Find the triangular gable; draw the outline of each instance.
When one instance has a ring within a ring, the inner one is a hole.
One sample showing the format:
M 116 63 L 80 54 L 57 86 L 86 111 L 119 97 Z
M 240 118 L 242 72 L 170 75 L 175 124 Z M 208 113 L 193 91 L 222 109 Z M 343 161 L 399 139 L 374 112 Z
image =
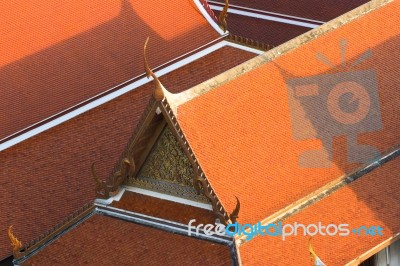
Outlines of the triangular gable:
M 148 66 L 146 55 L 147 38 L 144 48 L 144 56 L 145 68 L 148 78 L 153 77 L 155 89 L 148 105 L 140 120 L 138 125 L 114 169 L 108 181 L 101 181 L 98 177 L 92 164 L 92 172 L 96 182 L 96 193 L 99 198 L 108 198 L 117 192 L 123 183 L 135 185 L 185 198 L 194 199 L 201 202 L 210 202 L 216 216 L 225 224 L 236 221 L 240 207 L 239 199 L 234 210 L 230 215 L 226 212 L 213 190 L 196 159 L 184 135 L 165 95 L 169 93 L 160 82 L 157 77 Z M 156 141 L 165 142 L 169 140 L 170 147 L 162 147 Z M 155 166 L 160 168 L 151 171 L 148 169 Z M 168 156 L 172 156 L 176 158 L 169 161 Z M 167 172 L 172 170 L 172 174 Z M 171 165 L 166 167 L 167 163 Z
M 182 147 L 178 141 L 173 128 L 172 130 L 163 117 L 160 119 L 153 119 L 153 121 L 159 121 L 151 127 L 157 130 L 145 130 L 144 134 L 139 139 L 144 140 L 133 146 L 133 151 L 143 151 L 136 155 L 139 159 L 136 167 L 136 171 L 134 175 L 125 180 L 126 185 L 137 187 L 187 199 L 200 202 L 209 203 L 209 201 L 205 196 L 197 194 L 193 184 L 194 175 L 193 166 L 187 156 L 184 152 Z M 164 117 L 161 113 L 159 116 Z

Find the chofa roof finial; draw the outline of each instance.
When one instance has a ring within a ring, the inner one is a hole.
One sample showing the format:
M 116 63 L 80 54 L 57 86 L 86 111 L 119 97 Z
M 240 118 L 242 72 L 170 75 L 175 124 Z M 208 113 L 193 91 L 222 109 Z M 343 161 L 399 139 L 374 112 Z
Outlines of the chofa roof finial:
M 14 235 L 12 231 L 13 225 L 9 225 L 11 226 L 8 229 L 8 235 L 10 239 L 11 243 L 12 248 L 13 246 L 13 252 L 15 253 L 19 251 L 22 247 L 22 245 L 21 241 L 18 240 Z
M 219 20 L 220 24 L 219 25 L 221 29 L 225 32 L 227 31 L 227 23 L 226 19 L 228 15 L 229 0 L 225 0 L 225 4 L 223 8 L 223 9 L 219 15 Z
M 152 77 L 153 77 L 155 85 L 155 89 L 153 93 L 153 97 L 157 100 L 155 101 L 160 101 L 164 99 L 164 94 L 161 82 L 159 80 L 157 77 L 150 68 L 148 64 L 146 52 L 147 48 L 148 40 L 149 42 L 149 37 L 147 37 L 147 38 L 144 45 L 144 64 L 146 73 L 148 78 L 151 76 Z
M 238 217 L 240 209 L 240 203 L 239 199 L 235 196 L 236 200 L 236 204 L 235 208 L 229 216 L 229 218 L 233 224 L 234 223 L 236 222 Z

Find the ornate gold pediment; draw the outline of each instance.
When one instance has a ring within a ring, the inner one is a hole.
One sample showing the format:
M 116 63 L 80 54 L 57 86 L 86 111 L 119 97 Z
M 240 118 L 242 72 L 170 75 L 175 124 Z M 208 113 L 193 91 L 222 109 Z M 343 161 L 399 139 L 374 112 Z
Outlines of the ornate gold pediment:
M 196 191 L 193 186 L 194 173 L 193 168 L 190 162 L 170 128 L 166 125 L 138 173 L 135 178 L 130 178 L 127 183 L 130 185 L 159 192 L 192 200 L 203 202 L 209 202 L 207 198 L 202 195 L 197 195 Z
M 167 125 L 161 134 L 157 143 L 140 171 L 138 176 L 144 178 L 150 178 L 158 180 L 162 180 L 185 186 L 192 186 L 194 175 L 190 162 L 182 150 L 178 142 Z

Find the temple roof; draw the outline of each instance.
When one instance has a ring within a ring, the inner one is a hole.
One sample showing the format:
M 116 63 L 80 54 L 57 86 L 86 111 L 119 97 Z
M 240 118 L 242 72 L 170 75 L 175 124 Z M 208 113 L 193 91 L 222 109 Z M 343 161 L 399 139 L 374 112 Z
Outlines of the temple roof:
M 324 21 L 326 22 L 335 18 L 367 2 L 366 0 L 355 0 L 350 2 L 345 0 L 337 0 L 330 2 L 322 2 L 317 0 L 301 1 L 289 0 L 284 2 L 280 1 L 263 1 L 231 0 L 228 2 L 233 6 L 240 6 L 248 8 L 283 14 L 317 20 Z M 223 3 L 225 0 L 210 0 L 209 3 L 212 4 L 215 2 Z
M 349 236 L 314 236 L 312 240 L 313 248 L 323 262 L 327 265 L 346 265 L 351 262 L 357 265 L 389 244 L 400 238 L 399 209 L 400 196 L 398 192 L 400 181 L 397 174 L 400 170 L 400 156 L 379 168 L 369 173 L 327 197 L 285 220 L 284 223 L 318 224 L 320 222 L 325 225 L 334 224 L 349 224 L 349 230 L 363 226 L 367 227 L 380 225 L 383 229 L 383 236 L 366 236 L 363 229 L 360 235 L 351 232 Z M 267 260 L 273 265 L 286 265 L 294 262 L 298 265 L 308 265 L 310 258 L 307 246 L 309 236 L 303 236 L 299 229 L 299 235 L 288 237 L 284 240 L 279 237 L 257 237 L 240 247 L 241 258 L 243 263 L 259 264 Z
M 227 20 L 228 24 L 228 29 L 230 33 L 264 43 L 273 46 L 277 46 L 327 22 L 369 1 L 366 0 L 349 1 L 339 0 L 325 2 L 312 0 L 310 1 L 259 1 L 231 0 L 229 3 L 228 16 Z M 224 0 L 217 0 L 208 2 L 218 17 L 224 5 Z
M 399 153 L 399 126 L 398 111 L 400 100 L 398 62 L 400 30 L 397 26 L 400 22 L 396 15 L 400 10 L 400 2 L 373 1 L 291 41 L 183 93 L 168 96 L 181 128 L 203 172 L 218 198 L 227 211 L 234 208 L 236 195 L 241 201 L 241 209 L 238 222 L 254 224 L 285 210 L 322 191 L 334 187 L 358 169 L 362 169 L 375 160 L 380 160 L 394 149 Z M 356 123 L 345 113 L 356 109 L 350 109 L 341 113 L 331 104 L 334 94 L 329 92 L 350 87 L 358 98 L 360 110 L 367 106 L 363 119 Z M 243 255 L 248 263 L 255 259 L 257 252 L 246 247 L 247 255 Z M 353 257 L 343 257 L 343 260 L 355 259 L 358 251 L 370 249 L 373 244 L 354 250 Z M 391 223 L 391 218 L 376 212 L 382 224 Z M 391 178 L 390 173 L 396 173 L 394 168 L 383 166 L 386 175 Z M 319 218 L 317 212 L 307 212 L 310 220 Z M 355 201 L 352 207 L 357 208 L 368 204 Z M 288 251 L 276 254 L 282 258 Z M 376 187 L 372 186 L 367 189 L 371 193 Z M 301 100 L 303 96 L 315 96 Z M 329 118 L 331 114 L 338 124 Z
M 60 3 L 56 1 L 40 1 L 33 4 L 26 3 L 21 5 L 7 4 L 3 7 L 4 13 L 0 20 L 1 49 L 2 53 L 0 61 L 0 83 L 2 88 L 0 92 L 0 115 L 1 126 L 0 139 L 41 121 L 80 103 L 128 80 L 144 74 L 142 58 L 143 41 L 149 36 L 153 45 L 149 46 L 149 58 L 153 66 L 159 66 L 211 42 L 219 38 L 220 34 L 207 21 L 193 2 L 180 0 L 168 1 L 133 1 L 123 0 L 114 2 L 104 1 L 68 1 L 68 3 Z
M 81 264 L 98 265 L 132 265 L 132 263 L 139 265 L 192 265 L 198 263 L 202 265 L 232 265 L 233 263 L 230 247 L 224 245 L 182 235 L 162 230 L 104 215 L 95 214 L 78 226 L 59 238 L 32 257 L 21 264 L 24 265 L 72 265 L 77 263 Z
M 196 219 L 197 223 L 208 224 L 206 223 L 214 224 L 216 218 L 212 210 L 201 208 L 158 198 L 129 191 L 125 191 L 120 200 L 111 202 L 110 206 L 154 217 L 156 217 L 184 224 L 188 224 L 191 219 Z
M 189 95 L 188 101 L 180 104 L 176 111 L 178 120 L 201 166 L 220 199 L 230 208 L 234 206 L 236 194 L 242 201 L 242 222 L 255 222 L 308 194 L 327 183 L 357 168 L 360 164 L 346 162 L 346 138 L 339 135 L 334 137 L 333 154 L 333 164 L 326 168 L 309 168 L 299 166 L 299 156 L 304 150 L 320 148 L 324 128 L 318 120 L 313 117 L 317 115 L 312 109 L 313 105 L 305 106 L 301 114 L 306 117 L 291 116 L 288 91 L 286 84 L 287 80 L 324 74 L 332 74 L 340 71 L 316 59 L 317 51 L 325 54 L 337 67 L 341 67 L 340 41 L 346 38 L 348 45 L 345 62 L 347 66 L 356 62 L 363 52 L 372 49 L 373 57 L 357 66 L 353 71 L 374 69 L 377 74 L 380 110 L 383 130 L 358 134 L 360 140 L 376 147 L 383 153 L 397 144 L 399 138 L 397 112 L 400 95 L 397 89 L 398 72 L 396 55 L 399 51 L 399 30 L 396 26 L 400 18 L 390 15 L 400 8 L 399 2 L 393 2 L 334 30 L 327 30 L 335 25 L 335 20 L 314 32 L 320 32 L 321 36 L 282 55 L 278 55 L 290 45 L 299 43 L 300 39 L 291 40 L 286 47 L 282 46 L 250 61 L 186 92 L 171 96 L 171 102 L 181 100 Z M 320 134 L 305 140 L 295 139 L 291 124 L 295 119 L 302 119 L 314 134 Z M 304 40 L 316 34 L 310 32 L 309 36 L 302 36 Z M 225 184 L 228 179 L 235 186 L 229 186 Z M 259 208 L 252 208 L 255 202 L 259 202 Z M 200 97 L 196 97 L 196 91 L 203 93 Z M 269 61 L 271 56 L 276 56 L 275 60 Z M 327 150 L 331 147 L 322 147 Z
M 90 166 L 94 161 L 100 178 L 107 178 L 116 161 L 127 143 L 129 138 L 137 124 L 152 94 L 152 83 L 147 83 L 113 100 L 10 148 L 0 152 L 0 172 L 9 178 L 0 180 L 0 190 L 8 207 L 5 211 L 7 215 L 0 215 L 0 230 L 5 232 L 8 225 L 13 224 L 15 233 L 25 243 L 35 238 L 90 200 L 95 197 L 94 188 L 95 184 L 90 172 Z M 180 92 L 202 82 L 247 60 L 254 57 L 254 53 L 249 52 L 229 46 L 224 46 L 190 63 L 164 75 L 159 78 L 171 92 Z M 10 254 L 9 248 L 1 248 L 0 257 Z M 0 246 L 5 247 L 9 245 L 7 239 L 0 237 Z
M 242 224 L 282 220 L 286 222 L 302 221 L 308 223 L 319 221 L 338 223 L 353 221 L 356 227 L 366 222 L 377 223 L 388 230 L 384 238 L 356 239 L 356 247 L 346 254 L 354 235 L 345 240 L 343 247 L 336 247 L 337 239 L 313 238 L 314 247 L 320 257 L 329 265 L 338 261 L 346 263 L 375 249 L 378 244 L 398 236 L 400 229 L 395 224 L 397 209 L 389 207 L 400 199 L 395 195 L 396 182 L 392 173 L 398 171 L 400 149 L 398 112 L 400 93 L 397 89 L 400 19 L 392 14 L 400 11 L 400 2 L 375 0 L 233 69 L 227 70 L 255 56 L 219 40 L 204 50 L 219 44 L 223 47 L 169 72 L 162 72 L 161 81 L 168 90 L 159 104 L 170 120 L 183 148 L 195 165 L 195 188 L 200 177 L 204 180 L 202 191 L 209 191 L 213 202 L 214 214 L 224 210 L 225 221 L 233 221 L 226 211 L 232 211 L 239 197 L 241 205 L 238 222 Z M 0 182 L 0 192 L 5 195 L 8 214 L 0 217 L 0 225 L 15 224 L 15 233 L 24 242 L 33 239 L 94 196 L 94 182 L 90 175 L 90 164 L 96 160 L 100 176 L 106 176 L 121 153 L 150 97 L 153 84 L 147 83 L 45 132 L 1 152 L 1 173 L 9 178 Z M 136 249 L 122 260 L 114 253 L 109 255 L 110 263 L 132 261 L 149 264 L 148 258 L 140 255 L 144 249 L 159 253 L 150 255 L 151 261 L 168 261 L 159 254 L 166 252 L 173 263 L 205 262 L 201 252 L 188 256 L 194 250 L 207 250 L 214 266 L 216 261 L 225 264 L 232 254 L 217 247 L 182 236 L 142 227 L 136 224 L 95 214 L 75 229 L 62 236 L 31 259 L 28 263 L 70 264 L 78 258 L 90 263 L 103 263 L 97 255 L 99 249 L 110 253 L 108 236 L 118 246 L 130 241 Z M 124 1 L 122 6 L 144 15 L 128 17 L 138 19 L 154 31 L 151 40 L 156 39 L 154 51 L 149 53 L 151 65 L 161 65 L 160 57 L 172 54 L 176 43 L 189 39 L 199 47 L 204 40 L 215 40 L 221 36 L 202 18 L 186 24 L 174 36 L 174 30 L 158 31 L 166 26 L 158 20 L 154 21 L 160 10 Z M 286 242 L 260 236 L 248 242 L 238 237 L 236 241 L 244 264 L 261 264 L 271 258 L 272 265 L 299 260 L 299 265 L 306 262 L 309 257 L 306 238 L 298 237 Z M 153 209 L 154 205 L 170 206 L 177 211 L 180 207 L 126 192 L 125 197 L 112 205 L 179 222 L 186 222 L 190 215 L 203 215 L 204 222 L 213 217 L 210 212 L 186 207 L 179 213 L 169 213 L 162 209 Z M 98 69 L 101 77 L 91 82 L 102 84 L 123 75 L 112 74 L 144 68 L 131 66 L 132 58 L 118 58 L 102 77 L 103 66 L 100 60 L 90 64 L 91 53 L 88 59 L 89 69 Z M 328 86 L 331 91 L 353 89 L 362 96 L 356 105 L 348 90 L 344 99 L 318 88 Z M 355 127 L 348 113 L 361 109 L 366 121 Z M 197 9 L 188 2 L 168 3 L 179 11 L 185 6 Z M 143 231 L 150 238 L 137 239 L 133 231 Z M 341 124 L 332 126 L 327 114 L 332 114 Z M 67 256 L 61 255 L 76 243 L 79 247 Z M 328 257 L 330 250 L 336 250 L 339 258 Z M 348 102 L 347 112 L 337 113 Z M 302 101 L 302 96 L 315 96 L 310 100 Z M 174 246 L 183 237 L 186 244 Z M 304 252 L 294 259 L 293 251 Z M 9 254 L 0 248 L 0 257 Z M 125 71 L 117 72 L 119 62 Z M 336 99 L 337 106 L 329 104 L 332 99 Z M 198 35 L 201 27 L 206 37 Z M 86 83 L 82 80 L 78 82 L 80 88 Z M 383 176 L 387 177 L 384 182 L 377 180 Z M 346 208 L 340 208 L 346 198 Z M 164 20 L 172 23 L 173 16 Z M 1 238 L 0 245 L 8 245 Z M 107 56 L 114 58 L 113 51 Z

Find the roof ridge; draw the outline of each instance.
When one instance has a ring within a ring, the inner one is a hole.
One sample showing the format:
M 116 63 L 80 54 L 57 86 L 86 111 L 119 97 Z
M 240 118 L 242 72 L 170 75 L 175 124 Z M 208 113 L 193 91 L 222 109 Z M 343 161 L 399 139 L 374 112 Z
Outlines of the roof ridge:
M 365 15 L 382 7 L 395 0 L 373 0 L 352 10 L 324 24 L 278 46 L 270 50 L 265 53 L 235 67 L 211 79 L 193 87 L 183 92 L 173 95 L 169 101 L 176 116 L 177 114 L 177 108 L 189 101 L 199 96 L 219 87 L 224 84 L 229 82 L 244 74 L 253 70 L 264 64 L 268 63 L 312 41 L 329 32 L 345 25 L 360 17 Z
M 130 91 L 140 87 L 152 81 L 146 79 L 146 72 L 144 72 L 104 91 L 82 101 L 59 112 L 51 115 L 41 120 L 11 134 L 5 137 L 0 139 L 0 151 L 4 150 L 43 132 L 64 122 L 68 121 L 85 112 L 102 105 L 107 102 L 111 101 L 120 96 L 125 94 Z M 167 72 L 161 75 L 164 75 L 178 69 L 188 64 L 193 61 L 186 62 L 189 58 L 195 57 L 194 61 L 203 56 L 203 54 L 208 48 L 213 47 L 214 51 L 218 50 L 220 48 L 216 44 L 223 42 L 224 35 L 223 35 L 207 43 L 188 52 L 161 64 L 152 69 L 157 72 L 162 71 Z M 62 119 L 62 122 L 54 122 L 58 119 Z M 46 127 L 47 124 L 50 127 L 42 129 L 42 127 Z M 72 115 L 72 117 L 64 118 L 66 116 Z M 106 102 L 96 103 L 98 101 L 104 101 Z M 120 95 L 115 96 L 116 93 L 120 93 Z M 112 99 L 103 100 L 108 97 Z M 128 89 L 127 86 L 133 86 Z M 86 110 L 79 111 L 84 108 Z
M 180 141 L 184 145 L 187 152 L 190 156 L 189 158 L 193 163 L 196 167 L 194 169 L 195 175 L 193 183 L 195 188 L 198 193 L 202 192 L 206 198 L 210 200 L 213 210 L 215 214 L 223 223 L 227 224 L 230 219 L 230 214 L 226 210 L 222 203 L 217 196 L 215 192 L 201 167 L 199 162 L 196 157 L 181 127 L 180 126 L 176 116 L 173 111 L 167 97 L 161 102 L 161 103 L 168 114 L 173 127 L 180 139 L 179 143 Z
M 380 167 L 388 162 L 393 160 L 400 156 L 400 145 L 398 145 L 393 147 L 377 160 L 371 162 L 367 165 L 361 167 L 355 170 L 351 173 L 346 175 L 346 174 L 328 183 L 300 199 L 267 217 L 261 221 L 261 224 L 266 224 L 279 222 L 284 220 L 313 205 L 323 199 L 329 196 L 337 191 L 367 174 L 379 167 Z M 240 245 L 247 243 L 246 236 L 236 237 L 237 244 Z
M 216 23 L 219 23 L 219 20 L 212 9 L 211 8 L 208 3 L 207 0 L 199 0 L 199 1 L 206 11 L 210 16 Z
M 35 239 L 26 244 L 21 247 L 18 251 L 14 252 L 14 258 L 20 263 L 27 259 L 29 255 L 36 253 L 39 249 L 54 239 L 63 234 L 70 229 L 73 224 L 84 221 L 92 215 L 95 208 L 94 202 L 92 201 L 87 203 L 69 215 L 60 222 Z
M 263 51 L 267 51 L 273 49 L 275 46 L 267 44 L 266 44 L 263 42 L 259 42 L 258 40 L 254 40 L 250 38 L 246 38 L 242 36 L 230 33 L 225 38 L 226 41 L 235 43 L 252 48 L 254 48 Z

